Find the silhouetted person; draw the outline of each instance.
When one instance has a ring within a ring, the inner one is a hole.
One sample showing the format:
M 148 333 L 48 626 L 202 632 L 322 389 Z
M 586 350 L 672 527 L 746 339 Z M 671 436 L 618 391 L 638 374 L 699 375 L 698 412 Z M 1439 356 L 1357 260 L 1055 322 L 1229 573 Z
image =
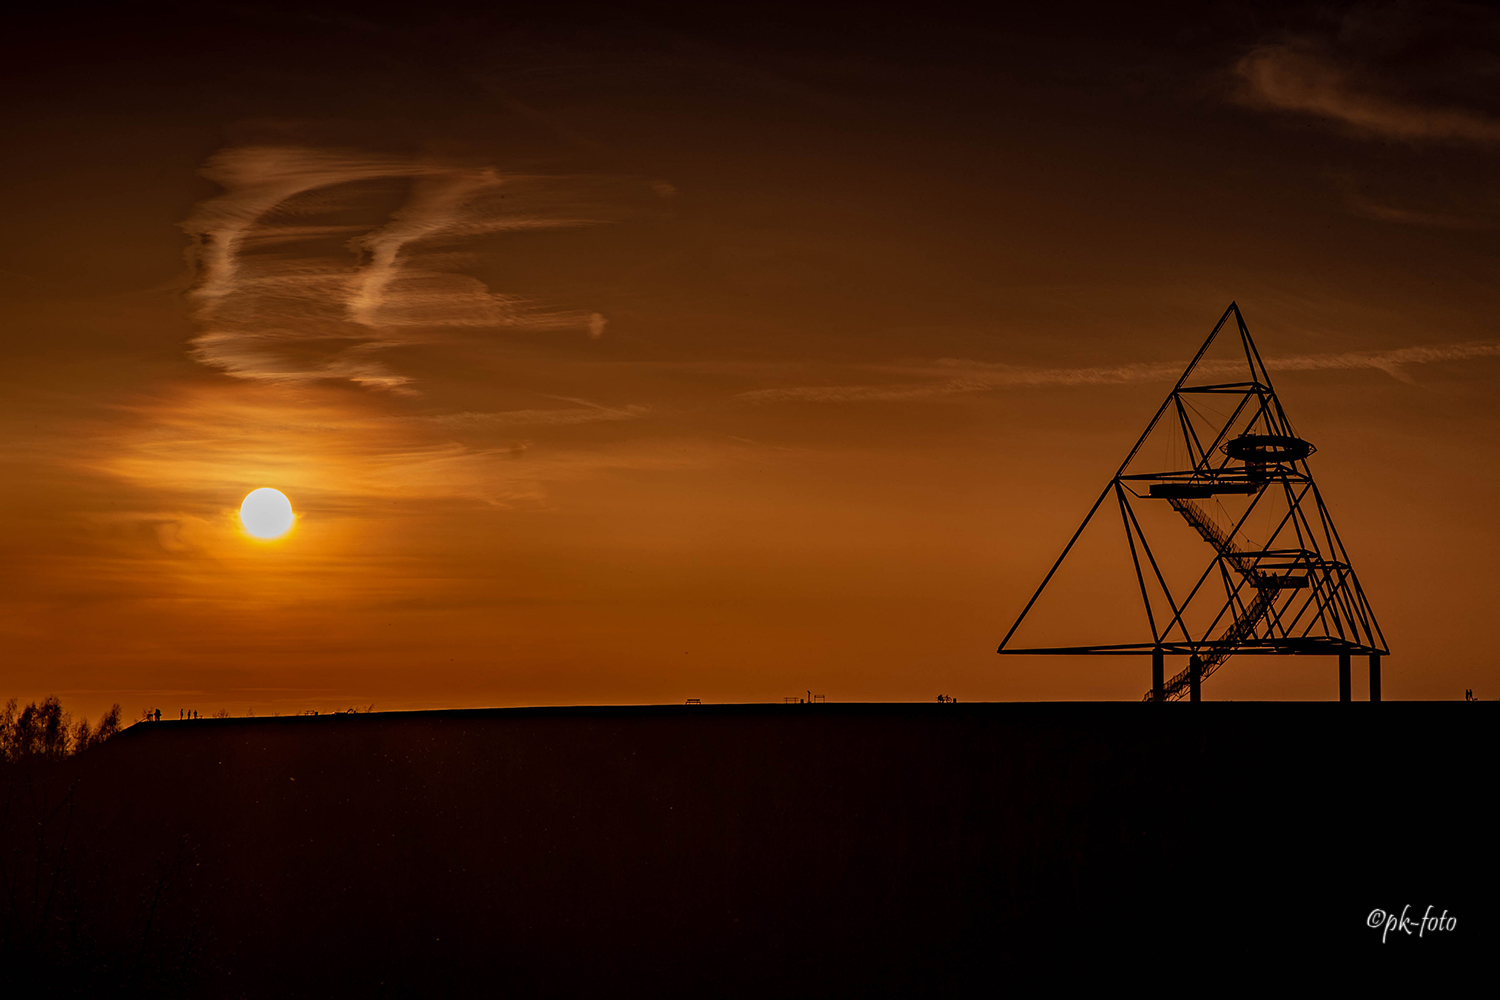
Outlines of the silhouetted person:
M 159 722 L 161 718 L 161 713 L 160 709 L 156 709 L 154 713 L 154 721 Z

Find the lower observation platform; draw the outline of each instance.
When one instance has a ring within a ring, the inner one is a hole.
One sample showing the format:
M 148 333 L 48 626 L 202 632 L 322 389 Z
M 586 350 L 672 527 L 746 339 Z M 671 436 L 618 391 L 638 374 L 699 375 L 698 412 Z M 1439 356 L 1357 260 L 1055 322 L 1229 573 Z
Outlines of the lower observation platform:
M 998 653 L 1010 655 L 1147 655 L 1159 652 L 1166 655 L 1199 655 L 1218 650 L 1226 650 L 1238 655 L 1387 655 L 1388 649 L 1349 641 L 1319 637 L 1284 639 L 1252 639 L 1226 643 L 1209 640 L 1199 642 L 1171 641 L 1061 647 L 1023 648 L 999 648 Z

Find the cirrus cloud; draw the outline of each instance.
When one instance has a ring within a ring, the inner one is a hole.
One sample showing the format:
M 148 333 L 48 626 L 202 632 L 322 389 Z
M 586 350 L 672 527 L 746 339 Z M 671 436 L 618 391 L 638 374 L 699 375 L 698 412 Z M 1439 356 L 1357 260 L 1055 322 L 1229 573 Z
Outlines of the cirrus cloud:
M 578 178 L 505 174 L 493 168 L 298 146 L 255 146 L 229 148 L 214 156 L 202 172 L 224 192 L 199 204 L 182 226 L 194 240 L 189 255 L 195 278 L 189 294 L 200 331 L 189 346 L 195 360 L 239 378 L 286 384 L 342 379 L 370 388 L 410 394 L 413 380 L 381 356 L 389 347 L 424 342 L 442 331 L 484 328 L 579 330 L 598 338 L 606 322 L 598 313 L 554 307 L 525 295 L 494 291 L 461 268 L 474 257 L 476 239 L 504 234 L 593 225 L 607 221 L 608 212 L 583 212 Z
M 1234 70 L 1242 85 L 1238 99 L 1251 107 L 1312 115 L 1361 135 L 1410 141 L 1454 141 L 1488 144 L 1500 141 L 1500 121 L 1479 111 L 1456 107 L 1438 106 L 1389 92 L 1370 71 L 1309 42 L 1259 46 L 1239 60 Z

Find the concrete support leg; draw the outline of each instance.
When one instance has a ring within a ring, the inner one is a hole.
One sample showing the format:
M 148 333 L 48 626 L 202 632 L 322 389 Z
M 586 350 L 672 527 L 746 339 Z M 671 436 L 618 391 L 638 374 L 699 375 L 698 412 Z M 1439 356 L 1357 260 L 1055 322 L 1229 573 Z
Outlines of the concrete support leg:
M 1160 649 L 1155 649 L 1152 654 L 1152 682 L 1153 700 L 1159 703 L 1165 701 L 1164 688 L 1164 652 Z M 1377 669 L 1372 666 L 1372 670 Z
M 1190 657 L 1189 667 L 1190 689 L 1190 701 L 1195 703 L 1201 701 L 1202 661 L 1196 654 Z
M 1347 652 L 1340 652 L 1339 657 L 1339 702 L 1350 702 L 1352 698 L 1351 669 L 1351 655 Z
M 1381 653 L 1372 653 L 1369 657 L 1369 679 L 1370 701 L 1375 702 L 1381 701 Z

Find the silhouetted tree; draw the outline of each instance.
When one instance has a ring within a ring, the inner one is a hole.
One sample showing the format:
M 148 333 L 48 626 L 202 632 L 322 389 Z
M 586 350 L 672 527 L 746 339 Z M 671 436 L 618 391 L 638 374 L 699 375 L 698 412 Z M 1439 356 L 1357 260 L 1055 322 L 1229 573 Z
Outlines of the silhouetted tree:
M 0 715 L 0 760 L 15 761 L 29 757 L 59 758 L 96 746 L 120 731 L 120 706 L 116 704 L 102 716 L 97 725 L 91 726 L 87 719 L 81 719 L 75 727 L 71 725 L 71 717 L 62 707 L 59 699 L 55 695 L 46 697 L 40 705 L 34 702 L 19 710 L 16 699 L 9 699 Z
M 102 716 L 96 726 L 91 728 L 86 718 L 80 719 L 74 731 L 72 749 L 76 754 L 97 745 L 117 734 L 120 730 L 121 708 L 117 703 Z

